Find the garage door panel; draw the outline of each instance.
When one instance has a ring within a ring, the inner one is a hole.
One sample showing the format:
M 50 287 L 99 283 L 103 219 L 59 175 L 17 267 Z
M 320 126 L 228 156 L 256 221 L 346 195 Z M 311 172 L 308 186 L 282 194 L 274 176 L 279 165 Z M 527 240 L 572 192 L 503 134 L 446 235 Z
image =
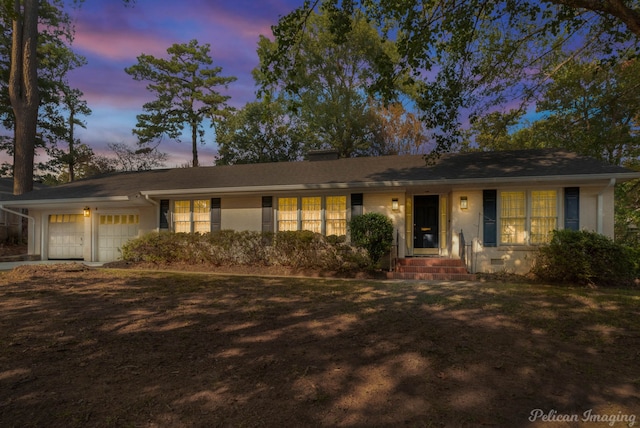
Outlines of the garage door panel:
M 118 259 L 122 256 L 120 250 L 122 245 L 133 238 L 137 237 L 139 230 L 139 216 L 136 214 L 124 213 L 122 214 L 115 214 L 101 215 L 99 219 L 98 254 L 98 260 L 104 262 L 113 261 Z
M 83 259 L 84 241 L 84 219 L 82 215 L 76 214 L 57 214 L 49 216 L 49 236 L 48 259 Z

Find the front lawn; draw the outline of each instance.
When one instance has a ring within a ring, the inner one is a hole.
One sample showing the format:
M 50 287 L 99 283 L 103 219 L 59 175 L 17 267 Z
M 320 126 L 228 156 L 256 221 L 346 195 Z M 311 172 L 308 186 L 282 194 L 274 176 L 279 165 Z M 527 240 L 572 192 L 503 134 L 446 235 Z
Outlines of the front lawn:
M 577 426 L 597 417 L 601 422 L 584 426 L 628 426 L 632 419 L 640 425 L 640 290 L 557 288 L 539 285 L 486 283 L 434 283 L 234 276 L 88 268 L 80 265 L 29 266 L 0 274 L 0 427 L 89 427 L 342 426 L 346 427 L 375 426 Z M 575 421 L 550 423 L 544 419 L 571 419 Z

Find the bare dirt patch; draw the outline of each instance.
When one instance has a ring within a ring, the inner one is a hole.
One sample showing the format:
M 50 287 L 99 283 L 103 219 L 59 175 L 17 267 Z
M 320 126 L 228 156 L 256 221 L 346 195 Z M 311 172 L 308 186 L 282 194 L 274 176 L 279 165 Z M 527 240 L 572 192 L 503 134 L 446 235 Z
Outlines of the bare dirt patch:
M 0 425 L 4 427 L 47 426 L 74 427 L 134 426 L 141 427 L 284 426 L 471 426 L 611 426 L 609 418 L 598 423 L 583 421 L 585 412 L 602 417 L 628 418 L 613 425 L 627 426 L 631 415 L 640 422 L 640 291 L 558 289 L 538 285 L 481 283 L 428 283 L 217 275 L 89 268 L 80 264 L 25 266 L 0 274 Z M 578 417 L 579 421 L 549 423 L 529 420 L 532 410 Z

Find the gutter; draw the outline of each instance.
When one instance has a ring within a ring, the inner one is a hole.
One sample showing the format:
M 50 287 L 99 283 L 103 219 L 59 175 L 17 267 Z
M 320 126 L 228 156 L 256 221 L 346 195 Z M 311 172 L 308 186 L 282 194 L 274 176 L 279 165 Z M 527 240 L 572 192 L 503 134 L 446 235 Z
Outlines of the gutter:
M 152 199 L 151 199 L 149 194 L 145 194 L 144 196 L 146 201 L 157 207 L 159 206 L 159 203 L 156 201 Z
M 611 178 L 609 182 L 605 187 L 601 189 L 597 196 L 597 231 L 599 234 L 603 234 L 604 218 L 604 192 L 616 184 L 616 178 Z
M 27 219 L 32 221 L 32 229 L 31 238 L 33 242 L 28 246 L 31 247 L 34 252 L 35 250 L 35 228 L 36 220 L 34 217 L 15 211 L 6 208 L 2 205 L 0 205 L 0 211 L 4 211 L 8 213 L 16 215 L 23 218 L 27 218 Z M 27 233 L 29 237 L 29 229 L 27 229 Z M 30 254 L 29 250 L 28 248 L 28 253 Z

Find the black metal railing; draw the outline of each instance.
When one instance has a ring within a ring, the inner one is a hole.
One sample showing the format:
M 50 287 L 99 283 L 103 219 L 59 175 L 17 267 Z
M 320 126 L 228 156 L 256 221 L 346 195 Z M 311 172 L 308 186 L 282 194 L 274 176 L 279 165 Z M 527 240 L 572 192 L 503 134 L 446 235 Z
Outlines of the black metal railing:
M 396 266 L 399 258 L 399 232 L 396 228 L 395 233 L 395 237 L 394 242 L 390 251 L 390 256 L 389 271 L 393 272 L 394 271 L 396 270 Z
M 463 230 L 461 230 L 459 236 L 459 257 L 463 262 L 465 266 L 467 266 L 466 257 L 466 243 L 464 235 Z

